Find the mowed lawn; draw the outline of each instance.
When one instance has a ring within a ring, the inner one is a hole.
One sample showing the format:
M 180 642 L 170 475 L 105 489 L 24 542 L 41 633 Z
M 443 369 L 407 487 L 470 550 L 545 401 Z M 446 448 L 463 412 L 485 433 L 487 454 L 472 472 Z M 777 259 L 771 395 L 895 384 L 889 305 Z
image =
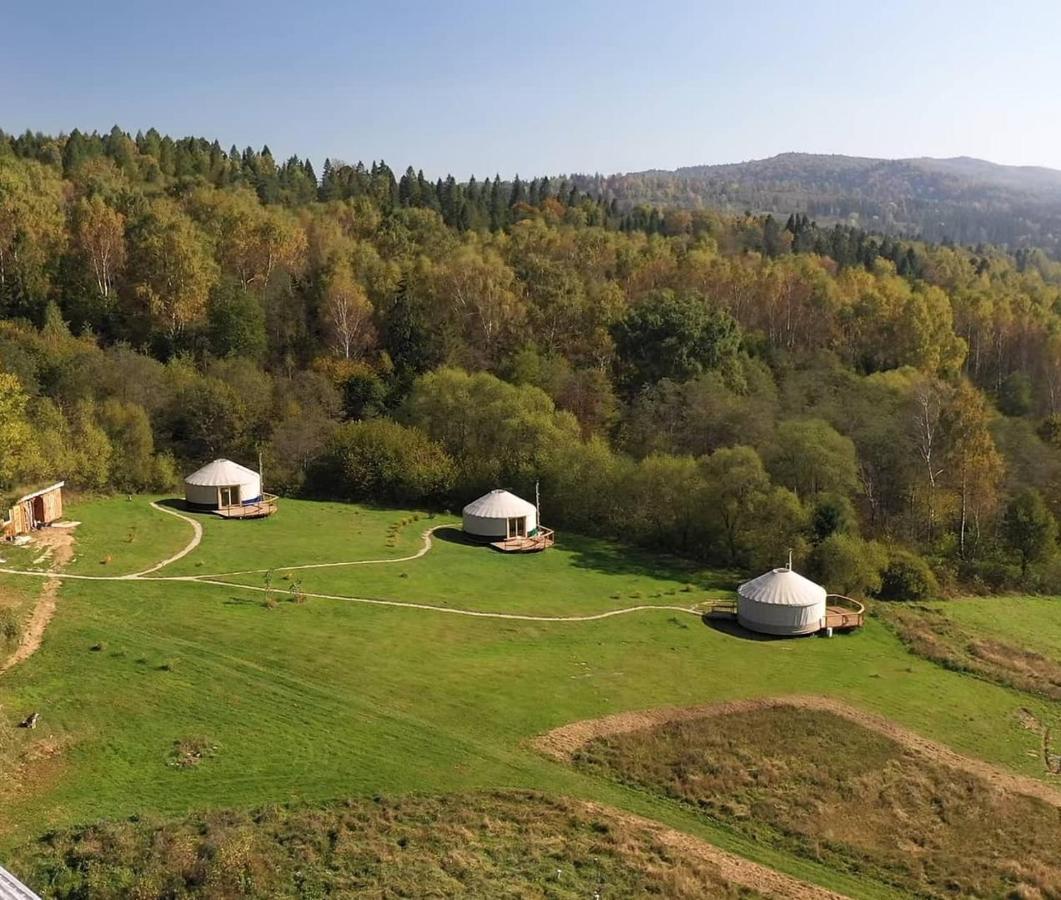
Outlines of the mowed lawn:
M 428 513 L 396 509 L 382 509 L 342 503 L 282 499 L 276 514 L 266 519 L 248 520 L 225 520 L 207 512 L 188 512 L 180 501 L 169 501 L 172 508 L 198 521 L 203 526 L 203 541 L 194 553 L 159 571 L 158 575 L 206 575 L 258 569 L 278 569 L 284 566 L 355 560 L 398 558 L 411 555 L 422 546 L 422 531 L 444 520 L 432 518 Z M 189 526 L 172 517 L 168 517 L 182 527 L 186 540 L 191 534 Z
M 862 896 L 887 896 L 889 891 L 757 844 L 660 800 L 543 758 L 527 745 L 530 737 L 567 722 L 630 709 L 785 693 L 829 694 L 876 711 L 963 752 L 1035 777 L 1043 777 L 1038 736 L 1020 727 L 1019 708 L 1056 722 L 1061 706 L 940 668 L 909 654 L 886 628 L 872 620 L 862 633 L 830 640 L 755 641 L 714 630 L 693 616 L 652 610 L 590 622 L 529 623 L 312 598 L 300 605 L 282 598 L 270 609 L 261 594 L 232 587 L 179 582 L 66 582 L 40 652 L 0 679 L 0 706 L 10 719 L 37 709 L 42 725 L 19 739 L 48 742 L 53 754 L 29 770 L 27 790 L 7 802 L 0 824 L 0 846 L 17 844 L 56 826 L 108 817 L 356 795 L 454 792 L 468 789 L 527 788 L 603 801 L 652 816 L 784 870 Z M 406 564 L 354 567 L 342 579 L 380 578 L 391 568 L 407 567 L 410 576 L 377 583 L 378 592 L 399 601 L 416 598 L 416 567 L 424 568 L 425 592 L 504 605 L 500 599 L 580 614 L 581 586 L 600 578 L 594 602 L 608 603 L 612 594 L 664 594 L 681 583 L 672 563 L 660 564 L 665 577 L 655 580 L 643 555 L 595 541 L 591 566 L 574 542 L 539 557 L 547 577 L 529 591 L 528 561 L 440 540 L 426 557 Z M 178 565 L 192 574 L 325 560 L 341 544 L 352 558 L 414 552 L 428 520 L 409 523 L 388 547 L 388 527 L 412 514 L 331 504 L 315 505 L 284 502 L 310 536 L 302 546 L 281 521 L 207 522 L 204 544 Z M 175 742 L 202 737 L 217 751 L 195 768 L 169 764 Z M 174 552 L 168 528 L 159 535 L 159 558 Z M 284 540 L 270 548 L 269 531 Z
M 426 557 L 388 565 L 344 566 L 297 570 L 275 569 L 270 576 L 272 583 L 286 589 L 294 580 L 306 592 L 357 598 L 390 599 L 464 609 L 532 615 L 565 616 L 590 615 L 614 609 L 646 605 L 690 607 L 705 600 L 729 595 L 735 579 L 676 560 L 652 556 L 643 551 L 579 535 L 561 534 L 555 547 L 544 553 L 510 554 L 459 540 L 459 524 L 444 525 L 433 537 L 432 549 Z M 257 587 L 264 586 L 265 573 L 257 572 L 225 579 Z

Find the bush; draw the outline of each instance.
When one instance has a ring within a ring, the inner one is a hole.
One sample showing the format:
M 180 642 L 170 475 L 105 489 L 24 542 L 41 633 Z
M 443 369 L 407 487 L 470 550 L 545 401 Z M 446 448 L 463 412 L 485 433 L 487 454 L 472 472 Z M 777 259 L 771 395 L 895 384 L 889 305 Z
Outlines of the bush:
M 17 644 L 21 640 L 22 634 L 22 629 L 20 623 L 12 611 L 5 609 L 0 609 L 0 641 L 11 644 Z
M 337 430 L 330 443 L 314 480 L 319 490 L 351 500 L 395 501 L 405 503 L 436 499 L 445 493 L 453 484 L 455 469 L 453 461 L 443 449 L 417 428 L 404 426 L 387 419 L 374 419 L 348 424 Z
M 885 600 L 899 600 L 920 601 L 939 594 L 939 584 L 929 565 L 918 555 L 905 550 L 894 549 L 890 552 L 887 564 L 882 573 L 880 587 L 876 594 L 878 598 Z
M 813 551 L 809 560 L 812 573 L 832 592 L 856 596 L 878 591 L 881 587 L 881 573 L 887 562 L 885 551 L 878 543 L 841 533 L 834 533 L 822 541 Z

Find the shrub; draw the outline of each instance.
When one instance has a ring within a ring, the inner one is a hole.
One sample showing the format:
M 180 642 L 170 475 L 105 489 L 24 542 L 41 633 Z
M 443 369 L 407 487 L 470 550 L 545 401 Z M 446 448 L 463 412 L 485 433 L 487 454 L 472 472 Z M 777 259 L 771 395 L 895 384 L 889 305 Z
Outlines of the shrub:
M 17 618 L 11 610 L 4 609 L 0 609 L 0 640 L 7 643 L 16 644 L 21 640 L 22 634 L 22 630 L 21 625 Z
M 324 456 L 318 481 L 331 492 L 352 500 L 376 500 L 406 502 L 437 498 L 450 488 L 454 479 L 455 467 L 453 461 L 443 449 L 417 428 L 405 426 L 387 419 L 375 419 L 347 424 L 336 432 Z
M 854 595 L 872 593 L 880 588 L 882 570 L 886 563 L 886 554 L 879 544 L 842 533 L 834 533 L 823 540 L 813 551 L 809 561 L 812 573 L 833 592 Z
M 876 594 L 879 599 L 921 601 L 939 593 L 939 585 L 936 577 L 926 562 L 918 555 L 906 550 L 894 549 L 890 552 L 887 564 L 882 573 L 880 587 Z

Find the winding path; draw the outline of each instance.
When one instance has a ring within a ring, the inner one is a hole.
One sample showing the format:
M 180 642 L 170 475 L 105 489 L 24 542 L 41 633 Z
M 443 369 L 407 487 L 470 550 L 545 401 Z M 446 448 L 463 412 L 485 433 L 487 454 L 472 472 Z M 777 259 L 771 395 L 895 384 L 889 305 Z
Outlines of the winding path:
M 149 568 L 128 577 L 133 578 L 143 577 L 164 567 L 186 556 L 198 547 L 203 537 L 203 530 L 201 525 L 198 521 L 175 510 L 160 505 L 156 502 L 151 502 L 151 506 L 155 509 L 183 520 L 191 525 L 193 529 L 193 536 L 190 542 L 179 552 Z
M 0 674 L 24 661 L 34 654 L 40 647 L 44 633 L 55 612 L 61 582 L 55 571 L 44 573 L 46 579 L 17 647 L 6 659 L 0 660 Z M 52 552 L 52 568 L 57 569 L 68 563 L 73 556 L 73 535 L 68 531 L 55 529 L 50 532 L 45 542 Z
M 205 575 L 157 575 L 153 574 L 195 550 L 203 539 L 202 525 L 194 519 L 177 511 L 152 502 L 151 506 L 157 510 L 184 520 L 192 526 L 193 536 L 189 543 L 177 553 L 140 572 L 109 576 L 54 572 L 40 572 L 0 567 L 0 573 L 15 575 L 60 580 L 105 581 L 138 581 L 194 583 L 264 593 L 276 590 L 219 579 L 266 572 L 271 569 L 256 569 Z M 672 605 L 640 605 L 584 615 L 555 616 L 483 611 L 423 603 L 308 592 L 302 592 L 305 597 L 448 614 L 468 617 L 546 623 L 570 623 L 595 621 L 645 611 L 670 611 L 699 617 L 702 613 L 694 608 Z M 424 557 L 433 547 L 432 533 L 447 525 L 437 525 L 422 532 L 423 544 L 417 552 L 406 557 L 371 560 L 361 560 L 274 567 L 275 571 L 287 571 L 407 562 Z

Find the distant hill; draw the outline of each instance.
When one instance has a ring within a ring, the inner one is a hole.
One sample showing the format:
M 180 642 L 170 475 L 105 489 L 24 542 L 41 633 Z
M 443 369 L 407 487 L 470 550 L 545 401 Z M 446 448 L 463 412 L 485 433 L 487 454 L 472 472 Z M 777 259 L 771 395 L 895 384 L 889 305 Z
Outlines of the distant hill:
M 821 223 L 845 222 L 873 230 L 969 244 L 988 242 L 1012 247 L 1041 246 L 1054 251 L 1061 249 L 1061 171 L 1046 168 L 1005 166 L 967 157 L 944 159 L 920 158 L 894 160 L 787 152 L 772 158 L 733 164 L 693 166 L 670 171 L 657 170 L 608 176 L 575 176 L 580 187 L 599 192 L 625 206 L 649 204 L 716 209 L 732 213 L 746 210 L 786 217 L 791 213 L 804 213 Z

